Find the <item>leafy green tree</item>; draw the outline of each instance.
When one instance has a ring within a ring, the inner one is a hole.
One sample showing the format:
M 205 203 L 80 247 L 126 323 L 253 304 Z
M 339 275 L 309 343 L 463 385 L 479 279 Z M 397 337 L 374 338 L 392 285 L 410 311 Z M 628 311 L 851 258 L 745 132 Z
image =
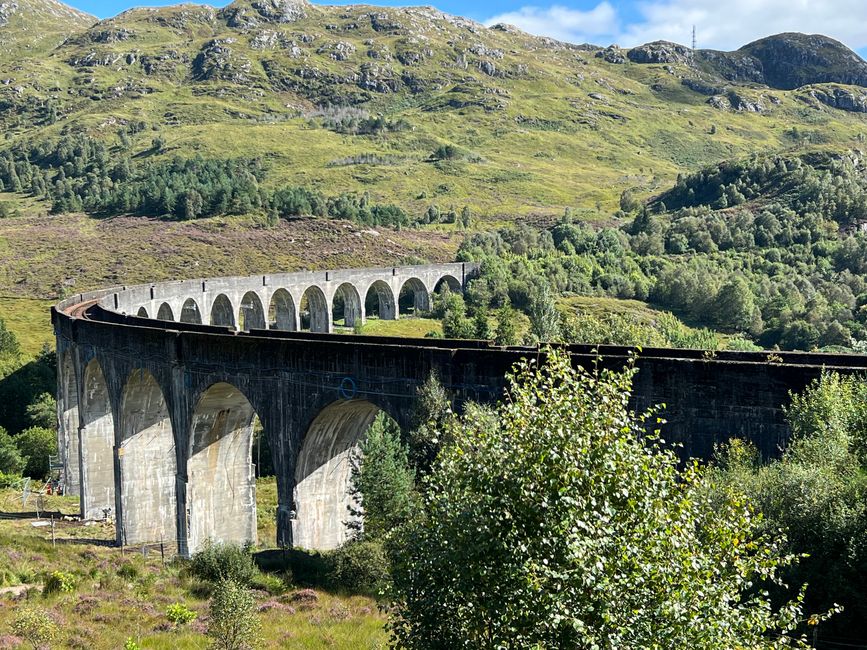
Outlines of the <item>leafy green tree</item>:
M 207 634 L 212 640 L 211 647 L 220 650 L 250 650 L 260 645 L 260 622 L 254 610 L 255 601 L 250 591 L 244 586 L 231 580 L 222 580 L 217 585 L 211 598 Z
M 452 416 L 451 403 L 448 394 L 437 376 L 433 372 L 418 389 L 417 406 L 413 414 L 411 428 L 408 434 L 408 448 L 410 463 L 417 474 L 424 475 L 428 473 L 441 447 L 446 441 L 442 436 L 445 422 Z
M 862 638 L 867 634 L 867 602 L 864 590 L 867 578 L 867 507 L 867 385 L 862 378 L 826 374 L 795 396 L 786 410 L 786 418 L 792 431 L 792 440 L 779 459 L 762 464 L 755 448 L 743 441 L 733 440 L 718 452 L 715 481 L 730 489 L 732 485 L 751 495 L 763 517 L 763 526 L 768 530 L 785 529 L 788 539 L 787 552 L 807 555 L 800 562 L 787 568 L 784 574 L 787 584 L 809 583 L 805 603 L 810 610 L 829 609 L 839 602 L 844 610 L 821 627 L 822 635 Z
M 50 429 L 55 427 L 57 422 L 57 405 L 54 397 L 51 393 L 45 392 L 37 396 L 27 407 L 26 412 L 32 426 Z
M 558 340 L 560 336 L 560 314 L 556 307 L 556 302 L 550 287 L 546 282 L 536 287 L 531 297 L 529 307 L 530 329 L 533 336 L 537 342 L 546 343 Z
M 517 330 L 515 321 L 516 319 L 514 310 L 508 305 L 504 304 L 496 313 L 496 317 L 497 323 L 494 334 L 494 341 L 497 345 L 508 346 L 515 345 L 519 342 Z
M 20 345 L 14 333 L 8 329 L 4 320 L 0 317 L 0 357 L 5 357 L 11 359 L 17 359 L 20 355 L 21 350 Z
M 409 464 L 407 449 L 402 442 L 400 429 L 396 423 L 381 411 L 372 423 L 359 447 L 359 453 L 352 456 L 351 463 L 350 494 L 354 504 L 349 508 L 353 518 L 347 524 L 359 539 L 383 539 L 387 533 L 408 520 L 415 507 L 416 496 L 413 472 Z
M 22 456 L 14 440 L 4 428 L 0 427 L 0 473 L 6 474 L 17 475 L 23 471 L 27 463 L 27 459 Z
M 14 439 L 20 453 L 25 460 L 24 474 L 32 478 L 41 479 L 46 478 L 49 473 L 49 456 L 57 454 L 57 438 L 55 430 L 41 427 L 30 427 L 17 435 Z
M 473 338 L 475 331 L 474 322 L 467 316 L 465 303 L 462 295 L 456 292 L 447 291 L 442 294 L 443 326 L 443 333 L 446 338 L 465 339 Z
M 730 329 L 758 334 L 762 329 L 761 316 L 755 304 L 754 297 L 745 279 L 739 276 L 734 276 L 722 286 L 714 302 L 714 312 L 713 316 L 716 324 L 723 329 Z
M 634 368 L 621 371 L 572 369 L 567 355 L 552 352 L 541 367 L 530 361 L 521 363 L 510 380 L 509 396 L 493 413 L 473 410 L 442 433 L 454 442 L 443 449 L 431 473 L 421 513 L 404 528 L 392 551 L 394 588 L 390 627 L 399 648 L 696 648 L 703 649 L 808 647 L 792 637 L 801 615 L 801 593 L 777 609 L 754 585 L 778 579 L 779 570 L 793 560 L 781 552 L 783 538 L 762 532 L 744 495 L 734 490 L 708 497 L 705 474 L 695 465 L 679 471 L 677 457 L 645 429 L 654 413 L 636 414 L 628 409 Z

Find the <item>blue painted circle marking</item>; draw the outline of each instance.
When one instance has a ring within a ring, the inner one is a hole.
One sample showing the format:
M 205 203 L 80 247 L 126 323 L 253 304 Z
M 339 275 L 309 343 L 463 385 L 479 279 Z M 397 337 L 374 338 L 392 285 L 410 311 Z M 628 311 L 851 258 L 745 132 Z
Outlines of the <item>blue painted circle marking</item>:
M 353 399 L 357 393 L 357 386 L 355 380 L 352 378 L 347 376 L 342 379 L 338 387 L 338 393 L 341 398 L 346 400 Z

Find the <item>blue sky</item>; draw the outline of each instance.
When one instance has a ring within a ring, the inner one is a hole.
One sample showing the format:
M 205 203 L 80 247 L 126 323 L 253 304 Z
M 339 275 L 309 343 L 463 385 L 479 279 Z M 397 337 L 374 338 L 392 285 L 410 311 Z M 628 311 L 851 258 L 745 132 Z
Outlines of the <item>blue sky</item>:
M 518 0 L 467 2 L 455 0 L 419 0 L 418 4 L 432 4 L 443 11 L 468 17 L 484 23 L 509 22 L 531 32 L 573 42 L 591 42 L 603 45 L 615 43 L 628 47 L 660 38 L 689 44 L 692 26 L 696 27 L 698 46 L 719 49 L 735 49 L 745 43 L 770 34 L 786 31 L 821 33 L 838 39 L 864 56 L 867 52 L 867 2 L 863 0 L 619 0 Z M 129 0 L 71 0 L 69 4 L 102 18 L 114 15 L 132 6 L 170 4 L 159 0 L 136 2 Z M 372 0 L 371 4 L 402 6 L 413 3 L 384 0 Z M 337 0 L 323 4 L 354 4 Z

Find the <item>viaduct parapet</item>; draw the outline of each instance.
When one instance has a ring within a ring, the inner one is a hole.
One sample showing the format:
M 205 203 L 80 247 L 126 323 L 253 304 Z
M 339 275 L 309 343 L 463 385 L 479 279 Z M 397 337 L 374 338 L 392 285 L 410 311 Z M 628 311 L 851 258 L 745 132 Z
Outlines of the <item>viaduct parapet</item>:
M 426 311 L 438 285 L 461 291 L 477 267 L 459 264 L 332 271 L 210 279 L 117 288 L 70 297 L 51 310 L 57 340 L 59 441 L 68 492 L 80 495 L 82 516 L 101 519 L 109 510 L 116 521 L 118 544 L 176 541 L 181 554 L 196 552 L 206 540 L 256 542 L 255 478 L 253 460 L 254 425 L 257 421 L 270 449 L 277 482 L 277 544 L 315 549 L 332 549 L 347 539 L 349 458 L 378 411 L 385 411 L 403 428 L 409 427 L 419 387 L 435 372 L 459 410 L 467 401 L 490 402 L 502 397 L 506 374 L 519 359 L 543 355 L 536 347 L 497 347 L 488 342 L 377 337 L 330 333 L 337 327 L 352 328 L 373 313 L 386 320 Z M 863 373 L 867 360 L 859 356 L 720 352 L 710 358 L 700 351 L 643 349 L 638 357 L 633 402 L 638 409 L 665 403 L 663 438 L 682 445 L 682 455 L 709 458 L 715 444 L 736 435 L 753 441 L 765 455 L 775 455 L 788 436 L 782 411 L 790 391 L 799 391 L 825 369 Z M 622 367 L 635 351 L 626 347 L 574 345 L 566 347 L 575 365 Z

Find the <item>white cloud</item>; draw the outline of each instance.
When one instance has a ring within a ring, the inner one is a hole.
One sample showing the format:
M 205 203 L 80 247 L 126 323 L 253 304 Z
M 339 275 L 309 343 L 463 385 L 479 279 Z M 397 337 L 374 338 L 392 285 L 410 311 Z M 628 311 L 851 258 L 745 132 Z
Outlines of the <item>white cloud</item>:
M 606 0 L 587 12 L 557 5 L 544 8 L 533 6 L 523 7 L 517 11 L 504 13 L 493 17 L 485 22 L 488 26 L 499 23 L 513 24 L 530 33 L 547 36 L 565 41 L 579 43 L 588 42 L 594 39 L 614 37 L 618 32 L 617 12 Z
M 615 8 L 605 0 L 589 11 L 574 10 L 558 5 L 546 7 L 530 6 L 492 18 L 488 23 L 510 22 L 529 32 L 578 43 L 587 41 L 604 44 L 615 42 L 625 47 L 661 39 L 688 44 L 691 37 L 692 25 L 696 26 L 698 47 L 730 50 L 767 35 L 788 31 L 824 34 L 837 39 L 856 49 L 867 47 L 867 31 L 863 27 L 867 20 L 867 3 L 862 0 L 650 0 L 636 4 L 638 18 L 629 22 L 624 21 Z

